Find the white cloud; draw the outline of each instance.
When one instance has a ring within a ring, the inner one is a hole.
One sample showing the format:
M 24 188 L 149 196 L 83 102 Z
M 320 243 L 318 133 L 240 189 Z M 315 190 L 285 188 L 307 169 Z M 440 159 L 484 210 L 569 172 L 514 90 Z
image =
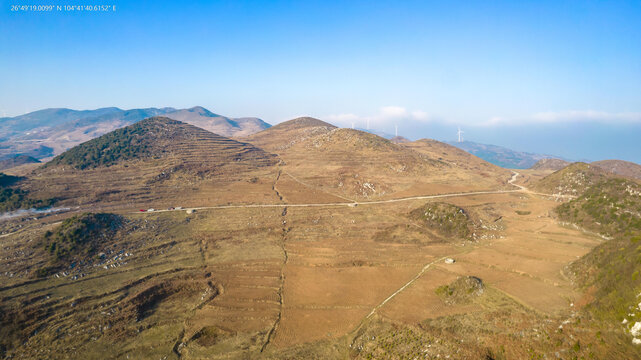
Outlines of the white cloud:
M 623 112 L 617 113 L 589 110 L 568 110 L 570 111 L 548 112 L 541 112 L 525 117 L 511 118 L 495 116 L 484 122 L 479 123 L 478 125 L 489 126 L 505 124 L 521 125 L 541 123 L 542 124 L 586 122 L 595 123 L 641 123 L 641 113 L 629 112 Z
M 571 110 L 572 111 L 550 112 L 545 112 L 534 114 L 531 118 L 536 121 L 547 122 L 566 122 L 585 121 L 608 122 L 614 121 L 615 122 L 637 122 L 641 121 L 641 113 L 626 112 L 624 113 L 612 113 L 600 111 L 588 110 L 579 111 Z
M 408 112 L 407 111 L 404 107 L 396 106 L 385 106 L 380 109 L 380 112 L 379 117 L 382 119 L 399 119 L 404 118 L 408 116 Z
M 426 112 L 419 110 L 412 112 L 412 117 L 417 120 L 427 120 L 429 119 L 429 115 Z
M 370 127 L 382 126 L 407 121 L 430 121 L 430 116 L 425 111 L 419 110 L 409 111 L 405 108 L 400 106 L 384 106 L 379 109 L 378 113 L 368 116 L 349 113 L 333 114 L 325 117 L 328 121 L 337 125 L 350 127 L 353 123 L 357 127 L 366 127 L 368 122 Z
M 357 121 L 361 119 L 359 116 L 351 113 L 345 113 L 341 114 L 331 115 L 327 116 L 327 120 L 330 122 L 344 123 L 346 122 Z
M 505 119 L 501 117 L 496 116 L 491 118 L 490 119 L 486 124 L 487 125 L 492 125 L 499 124 L 505 122 Z

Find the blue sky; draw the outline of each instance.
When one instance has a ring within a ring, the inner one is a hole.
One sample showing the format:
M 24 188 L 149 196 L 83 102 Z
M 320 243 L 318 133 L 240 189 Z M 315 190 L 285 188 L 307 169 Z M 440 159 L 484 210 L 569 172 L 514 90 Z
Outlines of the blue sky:
M 11 12 L 11 4 L 79 4 L 75 1 L 0 0 L 0 114 L 14 115 L 48 107 L 87 109 L 109 106 L 132 108 L 155 106 L 191 107 L 198 104 L 226 116 L 258 116 L 272 124 L 301 115 L 310 115 L 344 126 L 364 127 L 368 118 L 372 127 L 392 133 L 396 123 L 402 136 L 454 139 L 457 125 L 463 126 L 467 140 L 511 146 L 519 150 L 553 153 L 574 159 L 618 157 L 641 163 L 641 83 L 641 2 L 637 1 L 195 1 L 100 1 L 117 6 L 115 13 L 55 12 L 45 13 Z

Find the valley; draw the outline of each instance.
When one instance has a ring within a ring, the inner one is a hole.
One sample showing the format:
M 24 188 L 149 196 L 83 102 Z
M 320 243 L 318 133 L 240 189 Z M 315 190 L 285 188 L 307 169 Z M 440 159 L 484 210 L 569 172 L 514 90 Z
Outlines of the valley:
M 594 289 L 585 287 L 575 271 L 577 262 L 610 242 L 596 226 L 558 217 L 558 204 L 583 200 L 582 193 L 613 176 L 575 163 L 554 174 L 549 170 L 505 170 L 445 144 L 426 140 L 397 144 L 371 134 L 336 127 L 315 119 L 301 117 L 239 140 L 225 138 L 181 122 L 160 117 L 148 119 L 80 145 L 6 185 L 13 191 L 24 191 L 25 199 L 51 199 L 65 211 L 16 217 L 0 223 L 0 266 L 1 354 L 8 358 L 145 358 L 218 359 L 241 358 L 426 358 L 616 358 L 641 354 L 619 319 L 593 320 L 590 310 Z
M 5 5 L 0 17 L 0 360 L 522 360 L 641 360 L 641 25 L 641 1 L 470 1 L 117 1 L 105 3 L 22 0 Z

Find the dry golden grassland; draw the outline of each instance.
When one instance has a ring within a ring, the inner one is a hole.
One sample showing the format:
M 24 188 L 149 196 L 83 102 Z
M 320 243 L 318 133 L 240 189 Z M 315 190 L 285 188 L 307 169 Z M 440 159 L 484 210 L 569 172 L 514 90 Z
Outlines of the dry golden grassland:
M 446 145 L 429 141 L 395 144 L 376 136 L 305 118 L 282 124 L 246 138 L 251 146 L 167 121 L 153 126 L 176 126 L 188 135 L 170 143 L 164 156 L 117 161 L 108 167 L 77 169 L 63 163 L 31 172 L 23 186 L 36 196 L 60 198 L 58 206 L 71 207 L 67 212 L 13 218 L 0 224 L 0 355 L 16 358 L 142 358 L 147 359 L 320 358 L 391 359 L 478 358 L 622 358 L 640 353 L 635 347 L 615 347 L 626 340 L 624 327 L 602 330 L 586 321 L 580 308 L 589 302 L 590 291 L 572 282 L 568 266 L 604 242 L 602 237 L 559 223 L 553 214 L 559 199 L 518 189 L 511 182 L 530 188 L 540 181 L 561 192 L 578 181 L 585 186 L 584 178 L 529 171 L 509 181 L 512 174 Z M 57 260 L 46 244 L 73 216 L 86 212 L 107 212 L 119 215 L 123 226 L 88 239 L 69 235 L 69 255 Z M 484 290 L 457 302 L 443 296 L 443 289 L 453 289 L 469 277 L 479 278 Z M 412 198 L 436 194 L 451 194 L 440 198 Z M 74 249 L 73 240 L 83 245 Z
M 3 325 L 11 335 L 4 344 L 8 354 L 55 358 L 69 355 L 90 358 L 119 357 L 150 358 L 159 357 L 212 358 L 301 356 L 362 357 L 381 356 L 380 343 L 367 340 L 364 334 L 375 333 L 392 343 L 399 341 L 441 341 L 441 354 L 451 352 L 457 336 L 442 334 L 452 322 L 466 330 L 470 318 L 478 319 L 483 326 L 493 326 L 487 315 L 503 311 L 505 319 L 521 313 L 525 323 L 559 324 L 574 313 L 570 305 L 582 296 L 564 275 L 564 267 L 603 240 L 558 225 L 548 214 L 556 203 L 530 195 L 511 193 L 452 198 L 447 200 L 468 212 L 474 223 L 477 239 L 444 238 L 410 214 L 425 204 L 425 199 L 382 204 L 351 206 L 244 208 L 201 210 L 188 216 L 183 210 L 160 213 L 123 213 L 132 229 L 109 247 L 109 260 L 122 251 L 133 255 L 68 271 L 68 276 L 37 278 L 31 274 L 47 254 L 36 245 L 45 230 L 56 226 L 56 216 L 28 223 L 17 233 L 3 238 L 2 267 L 23 277 L 2 277 L 1 293 L 4 322 L 23 318 L 22 322 Z M 480 277 L 487 288 L 486 295 L 468 304 L 447 305 L 436 293 L 436 288 L 450 283 L 463 275 Z M 465 354 L 484 353 L 496 339 L 504 339 L 510 329 L 485 333 L 485 343 L 462 348 Z M 507 354 L 522 354 L 526 341 L 519 346 L 504 349 Z M 378 234 L 393 227 L 397 236 L 384 239 Z M 287 186 L 277 182 L 277 187 L 288 200 Z M 527 216 L 516 215 L 515 208 L 532 212 Z M 444 257 L 454 258 L 455 264 L 444 264 Z M 16 262 L 16 253 L 31 255 Z M 404 234 L 418 241 L 403 241 Z M 76 280 L 70 279 L 78 273 L 85 274 Z M 551 351 L 546 342 L 542 349 Z

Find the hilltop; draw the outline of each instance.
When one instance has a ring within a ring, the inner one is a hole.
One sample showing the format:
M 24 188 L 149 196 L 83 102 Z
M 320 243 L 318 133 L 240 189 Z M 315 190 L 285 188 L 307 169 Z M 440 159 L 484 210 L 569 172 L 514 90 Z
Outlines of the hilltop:
M 178 197 L 177 189 L 187 189 L 198 192 L 204 185 L 209 188 L 229 184 L 234 184 L 239 180 L 256 178 L 255 183 L 260 183 L 258 179 L 273 171 L 273 166 L 277 161 L 275 156 L 251 145 L 217 135 L 197 127 L 164 117 L 153 117 L 114 131 L 79 145 L 56 157 L 29 176 L 28 187 L 41 193 L 52 194 L 58 192 L 65 198 L 81 203 L 87 201 L 118 201 L 128 198 L 141 197 L 148 200 L 167 192 Z M 243 197 L 243 191 L 217 194 L 214 198 L 229 196 Z
M 262 132 L 250 136 L 245 139 L 257 146 L 278 154 L 285 164 L 283 169 L 288 175 L 313 188 L 345 198 L 353 198 L 364 199 L 397 196 L 409 196 L 413 194 L 460 190 L 464 188 L 496 188 L 504 185 L 509 176 L 508 172 L 490 165 L 484 167 L 485 173 L 476 173 L 462 165 L 458 165 L 447 156 L 440 155 L 440 159 L 432 154 L 415 150 L 420 145 L 398 144 L 374 134 L 353 129 L 339 128 L 317 119 L 304 117 L 284 122 Z
M 157 116 L 163 116 L 195 125 L 223 136 L 236 136 L 247 135 L 268 128 L 268 124 L 257 118 L 230 118 L 215 114 L 202 107 L 195 107 L 188 109 L 176 109 L 169 107 L 124 110 L 114 107 L 93 110 L 51 109 L 41 110 L 23 115 L 7 118 L 0 118 L 0 159 L 7 159 L 13 157 L 17 154 L 24 154 L 40 159 L 57 155 L 77 145 L 105 134 L 111 131 L 130 125 L 147 118 Z
M 113 131 L 107 134 L 77 146 L 58 156 L 43 167 L 48 168 L 63 165 L 69 165 L 77 169 L 94 168 L 100 166 L 107 166 L 129 160 L 139 161 L 150 158 L 157 159 L 173 156 L 184 156 L 183 168 L 196 167 L 202 167 L 207 168 L 208 163 L 212 162 L 219 166 L 232 161 L 241 161 L 255 154 L 262 156 L 263 152 L 246 144 L 222 137 L 197 127 L 164 117 L 157 117 L 144 120 L 130 126 Z M 200 161 L 190 161 L 189 155 L 194 155 L 194 151 L 188 148 L 189 145 L 198 146 L 200 142 L 209 142 L 220 144 L 224 152 L 218 152 L 216 157 L 202 156 L 204 163 Z
M 535 170 L 552 170 L 556 171 L 561 169 L 569 165 L 571 163 L 561 159 L 551 158 L 544 158 L 535 163 L 530 169 Z
M 62 108 L 41 110 L 10 118 L 0 119 L 0 133 L 5 134 L 0 140 L 0 158 L 9 158 L 18 154 L 30 155 L 38 159 L 42 159 L 59 154 L 72 147 L 121 127 L 129 125 L 145 118 L 164 114 L 176 110 L 172 108 L 155 108 L 124 110 L 114 107 L 92 110 L 75 110 Z
M 243 139 L 261 148 L 277 153 L 290 147 L 297 143 L 304 141 L 312 137 L 329 132 L 337 127 L 321 120 L 309 117 L 301 117 L 280 123 Z
M 599 182 L 606 179 L 611 176 L 607 172 L 596 166 L 580 162 L 576 162 L 543 178 L 534 184 L 534 189 L 544 193 L 566 195 L 573 195 L 577 196 L 583 194 L 589 188 Z
M 619 175 L 637 179 L 641 179 L 641 165 L 631 162 L 620 160 L 604 160 L 600 161 L 596 161 L 591 163 L 592 165 L 597 166 L 609 172 Z
M 389 140 L 394 143 L 407 143 L 411 142 L 410 140 L 402 136 L 396 136 L 389 139 Z

